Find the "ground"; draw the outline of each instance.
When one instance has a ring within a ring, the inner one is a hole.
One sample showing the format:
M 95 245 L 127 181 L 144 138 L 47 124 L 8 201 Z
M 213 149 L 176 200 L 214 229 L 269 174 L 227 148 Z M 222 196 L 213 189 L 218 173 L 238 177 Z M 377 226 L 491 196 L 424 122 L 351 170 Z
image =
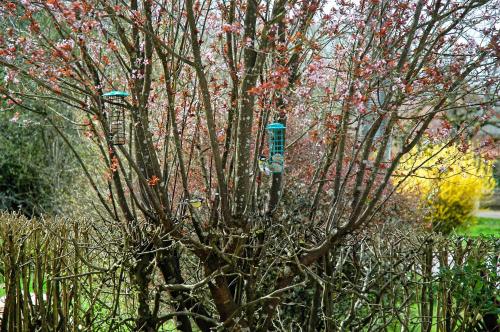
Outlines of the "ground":
M 457 230 L 458 234 L 471 236 L 488 235 L 492 235 L 496 237 L 500 237 L 500 211 L 496 210 L 481 210 L 476 213 L 477 219 L 477 223 L 474 225 L 466 229 L 461 229 Z

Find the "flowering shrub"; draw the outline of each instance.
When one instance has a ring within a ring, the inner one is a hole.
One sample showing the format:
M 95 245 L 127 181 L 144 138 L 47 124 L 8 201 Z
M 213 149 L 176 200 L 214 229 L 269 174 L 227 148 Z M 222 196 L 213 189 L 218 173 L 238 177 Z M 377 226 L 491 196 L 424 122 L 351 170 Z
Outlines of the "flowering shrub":
M 452 229 L 458 226 L 468 226 L 474 222 L 473 212 L 478 206 L 480 200 L 492 193 L 495 183 L 492 174 L 492 163 L 486 160 L 472 151 L 467 151 L 455 145 L 449 146 L 442 145 L 432 145 L 414 150 L 407 159 L 402 162 L 395 176 L 395 182 L 400 184 L 400 192 L 416 195 L 420 200 L 420 206 L 425 212 L 424 220 L 435 230 L 448 234 Z

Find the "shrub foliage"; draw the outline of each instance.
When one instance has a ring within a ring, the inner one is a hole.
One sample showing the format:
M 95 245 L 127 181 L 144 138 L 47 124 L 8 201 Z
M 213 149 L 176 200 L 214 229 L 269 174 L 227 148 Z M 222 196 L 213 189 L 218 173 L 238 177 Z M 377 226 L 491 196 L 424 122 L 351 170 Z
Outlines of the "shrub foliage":
M 401 191 L 416 195 L 420 200 L 422 209 L 427 209 L 425 219 L 434 230 L 446 233 L 459 226 L 468 226 L 474 222 L 473 212 L 478 206 L 480 200 L 491 194 L 495 186 L 495 182 L 492 176 L 492 164 L 476 154 L 472 151 L 466 151 L 455 145 L 443 145 L 437 144 L 414 150 L 406 160 L 402 162 L 396 178 L 398 182 L 407 177 L 406 181 L 401 183 Z
M 353 235 L 335 247 L 324 261 L 318 274 L 304 268 L 304 278 L 289 289 L 279 310 L 275 331 L 300 331 L 302 327 L 309 326 L 308 331 L 341 330 L 348 331 L 420 330 L 425 331 L 487 331 L 496 324 L 498 316 L 498 241 L 493 238 L 449 238 L 436 234 L 386 225 L 370 235 Z M 6 294 L 2 329 L 10 331 L 94 330 L 99 331 L 131 331 L 140 305 L 135 299 L 140 291 L 132 281 L 135 276 L 126 272 L 134 260 L 132 248 L 120 246 L 118 231 L 113 234 L 105 232 L 98 221 L 54 219 L 50 220 L 30 219 L 10 214 L 0 214 L 0 281 L 5 282 Z M 158 269 L 151 269 L 151 296 L 144 298 L 147 305 L 153 309 L 157 318 L 155 330 L 173 330 L 173 325 L 181 323 L 177 316 L 175 304 L 171 299 L 161 300 L 160 295 L 169 287 L 184 287 L 178 284 L 163 285 Z M 188 259 L 181 262 L 193 280 L 191 291 L 201 297 L 212 315 L 215 310 L 214 304 L 201 287 L 205 279 L 199 267 Z M 264 310 L 257 305 L 256 310 Z

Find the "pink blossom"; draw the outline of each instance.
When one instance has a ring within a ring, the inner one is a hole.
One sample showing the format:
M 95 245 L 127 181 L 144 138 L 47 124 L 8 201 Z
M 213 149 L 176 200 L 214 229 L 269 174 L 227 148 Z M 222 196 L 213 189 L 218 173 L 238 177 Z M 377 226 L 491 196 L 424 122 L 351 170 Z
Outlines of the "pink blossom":
M 11 117 L 10 122 L 17 123 L 19 119 L 20 115 L 19 111 L 18 113 L 17 111 L 12 118 Z

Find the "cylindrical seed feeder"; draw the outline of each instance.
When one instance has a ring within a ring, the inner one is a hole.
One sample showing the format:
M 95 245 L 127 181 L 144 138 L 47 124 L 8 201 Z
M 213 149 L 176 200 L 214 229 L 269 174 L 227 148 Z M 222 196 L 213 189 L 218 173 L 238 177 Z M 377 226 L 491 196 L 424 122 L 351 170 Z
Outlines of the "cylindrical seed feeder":
M 269 166 L 270 170 L 274 173 L 282 173 L 284 169 L 284 158 L 285 136 L 285 131 L 286 127 L 281 123 L 275 122 L 277 123 L 270 123 L 266 128 L 268 132 L 269 140 Z
M 126 129 L 125 125 L 125 106 L 124 99 L 130 95 L 126 92 L 113 90 L 102 95 L 106 100 L 106 102 L 110 105 L 109 110 L 109 131 L 111 135 L 113 145 L 121 145 L 125 144 L 125 133 Z

